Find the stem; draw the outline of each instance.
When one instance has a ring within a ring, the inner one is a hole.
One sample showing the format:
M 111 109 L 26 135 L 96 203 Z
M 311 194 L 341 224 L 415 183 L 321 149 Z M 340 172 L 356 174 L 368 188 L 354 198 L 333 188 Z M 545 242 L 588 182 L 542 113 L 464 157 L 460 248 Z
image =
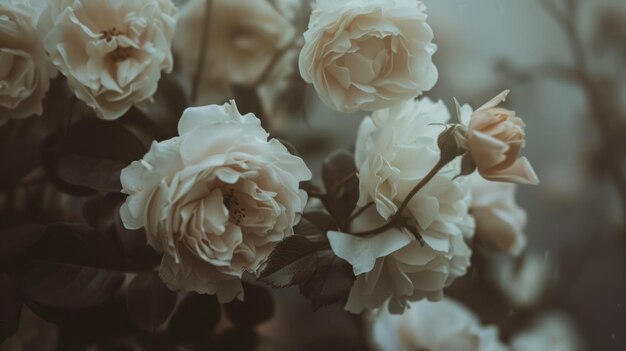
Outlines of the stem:
M 212 8 L 212 0 L 206 0 L 204 9 L 205 9 L 203 21 L 202 23 L 200 43 L 200 51 L 196 67 L 195 74 L 193 78 L 191 97 L 192 102 L 194 105 L 197 101 L 199 90 L 200 82 L 201 82 L 207 54 L 209 45 L 209 32 L 210 20 Z
M 411 191 L 401 204 L 396 212 L 387 223 L 377 228 L 361 232 L 351 233 L 349 234 L 358 235 L 366 235 L 377 234 L 383 232 L 396 226 L 402 219 L 402 215 L 408 205 L 414 196 L 451 160 L 444 159 L 440 159 L 430 171 Z

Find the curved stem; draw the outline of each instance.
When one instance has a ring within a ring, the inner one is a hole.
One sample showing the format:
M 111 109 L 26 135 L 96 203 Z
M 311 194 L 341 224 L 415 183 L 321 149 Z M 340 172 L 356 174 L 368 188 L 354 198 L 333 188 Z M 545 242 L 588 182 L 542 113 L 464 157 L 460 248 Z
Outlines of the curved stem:
M 385 231 L 394 227 L 401 221 L 403 213 L 414 196 L 451 160 L 440 159 L 425 177 L 414 187 L 401 204 L 397 211 L 391 218 L 388 222 L 377 228 L 361 232 L 355 232 L 349 234 L 358 235 L 366 235 L 377 234 Z

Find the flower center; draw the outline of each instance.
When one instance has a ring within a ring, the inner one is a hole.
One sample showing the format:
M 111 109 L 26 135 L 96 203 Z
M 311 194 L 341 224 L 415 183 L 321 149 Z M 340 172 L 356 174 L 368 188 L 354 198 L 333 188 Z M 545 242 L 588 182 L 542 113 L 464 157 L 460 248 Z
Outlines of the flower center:
M 227 207 L 229 214 L 229 221 L 239 226 L 244 220 L 246 216 L 246 210 L 240 203 L 234 192 L 232 188 L 224 194 L 223 203 Z
M 118 44 L 117 48 L 109 54 L 112 60 L 116 62 L 124 61 L 130 57 L 132 52 L 133 47 L 122 47 Z M 114 26 L 112 29 L 101 32 L 101 38 L 108 42 L 114 39 L 113 38 L 117 36 L 123 35 L 125 34 L 116 28 Z

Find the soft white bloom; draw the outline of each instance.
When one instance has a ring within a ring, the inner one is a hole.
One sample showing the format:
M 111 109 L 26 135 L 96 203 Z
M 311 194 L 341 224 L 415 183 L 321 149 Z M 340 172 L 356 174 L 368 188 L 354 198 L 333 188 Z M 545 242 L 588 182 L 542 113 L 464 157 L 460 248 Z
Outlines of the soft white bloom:
M 224 302 L 243 297 L 241 278 L 243 272 L 256 273 L 277 243 L 294 232 L 292 228 L 306 204 L 306 192 L 299 190 L 299 182 L 311 179 L 311 173 L 302 160 L 292 154 L 276 139 L 268 140 L 268 135 L 254 115 L 248 114 L 242 116 L 232 101 L 221 106 L 215 105 L 186 109 L 179 123 L 179 136 L 159 143 L 155 142 L 142 160 L 134 162 L 122 171 L 121 178 L 124 193 L 130 194 L 120 211 L 124 225 L 131 229 L 144 227 L 148 236 L 148 243 L 157 250 L 164 253 L 160 268 L 160 275 L 170 288 L 202 293 L 217 294 L 219 301 Z
M 296 35 L 294 24 L 290 22 L 297 0 L 282 1 L 279 6 L 274 6 L 271 0 L 213 0 L 211 9 L 210 28 L 207 38 L 208 49 L 205 61 L 202 80 L 216 82 L 218 86 L 233 84 L 252 85 L 263 75 L 276 55 L 292 43 Z M 191 80 L 195 74 L 202 44 L 202 24 L 204 19 L 206 0 L 190 0 L 181 9 L 174 47 L 180 58 L 180 64 L 184 74 Z
M 75 95 L 97 111 L 99 117 L 109 120 L 118 118 L 128 111 L 134 104 L 150 100 L 156 91 L 162 71 L 169 73 L 174 67 L 170 48 L 176 22 L 177 10 L 170 0 L 50 0 L 39 24 L 41 32 L 45 34 L 44 45 L 53 63 L 66 78 Z
M 456 278 L 466 273 L 471 252 L 463 239 L 473 234 L 474 222 L 468 211 L 470 197 L 469 178 L 452 179 L 460 173 L 459 162 L 451 162 L 425 185 L 410 201 L 405 214 L 409 224 L 415 227 L 423 240 L 423 246 L 408 229 L 390 229 L 381 234 L 369 236 L 358 236 L 330 231 L 328 235 L 333 252 L 353 265 L 357 278 L 351 291 L 346 308 L 353 312 L 359 312 L 365 308 L 374 309 L 389 299 L 389 308 L 395 313 L 402 312 L 407 302 L 425 298 L 436 300 L 443 296 L 443 288 L 451 283 Z M 357 232 L 379 227 L 392 215 L 414 186 L 428 173 L 438 160 L 437 136 L 443 128 L 431 123 L 445 123 L 450 117 L 445 105 L 425 99 L 421 101 L 407 101 L 404 105 L 376 112 L 364 120 L 360 128 L 356 148 L 356 160 L 359 173 L 361 198 L 358 204 L 362 206 L 373 200 L 377 206 L 369 209 L 356 220 L 352 229 Z
M 521 118 L 517 117 L 515 112 L 499 107 L 499 104 L 505 100 L 509 92 L 507 89 L 475 111 L 468 105 L 462 107 L 457 104 L 458 117 L 468 128 L 467 143 L 469 152 L 481 176 L 488 180 L 510 182 L 535 185 L 539 183 L 539 179 L 527 158 L 519 156 L 525 144 L 525 125 Z
M 458 302 L 447 298 L 438 302 L 422 301 L 410 304 L 409 309 L 402 315 L 396 315 L 390 314 L 383 310 L 373 317 L 371 323 L 371 340 L 375 349 L 382 351 L 413 351 L 417 350 L 438 351 L 505 351 L 509 349 L 498 340 L 498 329 L 494 326 L 483 326 L 475 315 L 469 310 Z M 546 348 L 539 348 L 532 351 L 546 351 L 552 349 Z
M 526 245 L 527 240 L 524 231 L 527 222 L 526 211 L 515 203 L 515 193 L 517 185 L 512 183 L 496 182 L 487 181 L 475 173 L 472 177 L 472 197 L 471 212 L 476 222 L 476 238 L 489 247 L 513 255 L 519 255 Z
M 545 314 L 536 320 L 530 328 L 514 337 L 511 343 L 513 351 L 579 351 L 583 349 L 580 336 L 569 318 L 557 312 L 552 312 Z
M 38 17 L 37 11 L 24 1 L 12 0 L 1 0 L 0 5 L 0 126 L 12 118 L 24 118 L 36 114 L 40 116 L 43 112 L 42 101 L 49 88 L 49 81 L 52 71 L 48 65 L 48 59 L 40 36 L 36 28 L 36 21 Z
M 305 81 L 312 83 L 323 102 L 329 106 L 343 112 L 352 112 L 360 109 L 370 111 L 387 107 L 401 101 L 415 97 L 432 88 L 438 79 L 438 72 L 432 61 L 432 56 L 438 47 L 432 43 L 433 33 L 426 21 L 425 5 L 419 0 L 318 0 L 310 19 L 309 28 L 304 35 L 305 43 L 300 55 L 299 66 L 301 74 Z
M 490 280 L 500 289 L 503 294 L 512 305 L 517 307 L 526 308 L 536 305 L 542 298 L 550 284 L 553 267 L 550 261 L 545 256 L 530 252 L 522 256 L 514 259 L 508 256 L 496 255 L 490 257 L 489 264 L 489 272 Z

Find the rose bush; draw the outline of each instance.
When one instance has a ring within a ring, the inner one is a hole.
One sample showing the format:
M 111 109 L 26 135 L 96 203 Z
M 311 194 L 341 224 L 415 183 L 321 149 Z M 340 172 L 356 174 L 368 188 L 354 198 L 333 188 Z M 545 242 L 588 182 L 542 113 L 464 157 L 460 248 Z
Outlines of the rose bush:
M 170 0 L 131 0 L 119 1 L 81 0 L 50 0 L 39 23 L 40 31 L 45 34 L 44 45 L 53 63 L 67 79 L 68 83 L 78 98 L 96 110 L 100 118 L 109 120 L 119 118 L 135 104 L 148 101 L 155 94 L 162 71 L 168 73 L 173 69 L 173 62 L 170 48 L 176 22 L 177 10 Z
M 311 173 L 302 160 L 292 154 L 276 139 L 268 140 L 268 135 L 260 125 L 260 121 L 252 114 L 241 115 L 233 102 L 221 106 L 215 105 L 186 109 L 179 123 L 179 137 L 154 144 L 142 160 L 134 162 L 122 171 L 121 178 L 124 193 L 130 194 L 119 212 L 126 227 L 132 229 L 144 227 L 148 236 L 148 244 L 164 254 L 158 273 L 170 288 L 203 293 L 216 294 L 221 303 L 237 298 L 243 298 L 241 279 L 243 272 L 256 273 L 277 243 L 293 233 L 293 225 L 298 221 L 307 199 L 306 193 L 298 188 L 300 182 L 310 180 Z
M 432 88 L 437 81 L 438 73 L 432 61 L 432 56 L 438 47 L 432 43 L 433 33 L 426 21 L 425 6 L 421 1 L 413 0 L 352 0 L 346 1 L 318 0 L 311 16 L 308 29 L 304 35 L 305 43 L 300 55 L 299 66 L 301 74 L 305 81 L 312 83 L 319 96 L 325 104 L 337 110 L 345 112 L 353 112 L 360 109 L 370 111 L 388 107 L 401 101 L 415 97 Z

